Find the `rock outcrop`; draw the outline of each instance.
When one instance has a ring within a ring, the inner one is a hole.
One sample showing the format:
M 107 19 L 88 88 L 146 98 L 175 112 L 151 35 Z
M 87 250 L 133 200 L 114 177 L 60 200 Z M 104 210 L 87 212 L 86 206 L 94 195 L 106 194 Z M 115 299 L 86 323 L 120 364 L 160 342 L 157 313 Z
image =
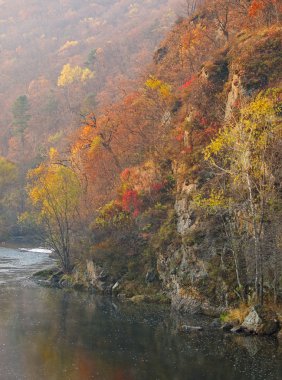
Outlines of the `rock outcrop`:
M 273 311 L 259 306 L 254 306 L 246 317 L 242 324 L 242 328 L 247 329 L 251 333 L 259 335 L 269 335 L 278 334 L 280 327 L 280 325 L 277 314 Z

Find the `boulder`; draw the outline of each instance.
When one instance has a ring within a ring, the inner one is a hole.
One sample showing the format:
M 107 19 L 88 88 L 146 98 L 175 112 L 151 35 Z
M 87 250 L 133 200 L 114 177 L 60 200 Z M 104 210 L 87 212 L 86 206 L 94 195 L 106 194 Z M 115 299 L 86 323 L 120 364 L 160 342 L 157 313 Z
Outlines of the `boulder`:
M 249 313 L 246 317 L 241 326 L 246 329 L 252 333 L 259 335 L 271 335 L 279 333 L 280 326 L 277 314 L 273 311 L 257 305 L 252 308 Z

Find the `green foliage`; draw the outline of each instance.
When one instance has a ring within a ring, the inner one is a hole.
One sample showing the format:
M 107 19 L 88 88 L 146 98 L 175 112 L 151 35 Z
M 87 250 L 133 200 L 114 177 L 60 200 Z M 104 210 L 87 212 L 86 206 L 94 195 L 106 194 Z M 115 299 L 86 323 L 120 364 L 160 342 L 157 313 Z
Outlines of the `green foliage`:
M 29 109 L 30 108 L 28 99 L 26 95 L 23 95 L 18 97 L 13 105 L 12 109 L 13 117 L 13 124 L 15 129 L 15 133 L 18 134 L 22 134 L 28 126 L 28 121 L 29 121 L 31 117 L 28 113 Z
M 85 64 L 88 68 L 92 69 L 97 57 L 96 58 L 97 50 L 98 49 L 92 49 L 89 53 L 87 58 L 87 62 L 86 60 Z

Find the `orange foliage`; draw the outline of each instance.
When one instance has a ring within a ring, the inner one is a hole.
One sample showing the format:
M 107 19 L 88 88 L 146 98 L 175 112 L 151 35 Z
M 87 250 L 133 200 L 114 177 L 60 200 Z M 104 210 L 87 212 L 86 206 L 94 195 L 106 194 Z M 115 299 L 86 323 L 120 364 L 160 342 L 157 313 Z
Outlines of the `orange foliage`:
M 250 16 L 255 16 L 261 11 L 265 10 L 267 7 L 272 6 L 278 6 L 280 1 L 278 0 L 252 0 L 251 5 L 250 3 L 249 9 L 248 11 Z M 281 9 L 281 5 L 280 3 L 280 7 Z

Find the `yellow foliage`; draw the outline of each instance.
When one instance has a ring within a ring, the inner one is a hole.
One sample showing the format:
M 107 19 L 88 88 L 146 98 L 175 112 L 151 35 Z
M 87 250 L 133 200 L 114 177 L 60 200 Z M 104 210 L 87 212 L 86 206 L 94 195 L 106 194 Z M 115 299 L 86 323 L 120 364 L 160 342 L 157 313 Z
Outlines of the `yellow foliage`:
M 102 138 L 99 136 L 97 136 L 92 140 L 90 148 L 90 153 L 93 153 L 100 145 L 102 141 Z
M 145 83 L 145 86 L 150 89 L 153 90 L 158 91 L 159 95 L 164 98 L 166 98 L 170 96 L 171 94 L 171 86 L 164 82 L 155 78 L 154 76 L 150 76 Z
M 213 189 L 210 194 L 208 198 L 205 198 L 200 194 L 195 195 L 193 199 L 194 202 L 197 206 L 207 210 L 207 211 L 212 212 L 219 208 L 224 208 L 228 206 L 230 199 L 226 198 L 222 190 L 218 190 L 218 191 Z
M 63 135 L 63 132 L 62 131 L 58 131 L 60 132 L 56 132 L 55 134 L 49 136 L 48 139 L 48 143 L 55 143 L 59 141 Z
M 16 166 L 5 158 L 0 156 L 0 189 L 2 189 L 7 185 L 10 183 L 12 183 L 16 180 L 18 173 Z
M 82 83 L 94 77 L 94 73 L 88 68 L 84 68 L 84 69 L 79 66 L 73 66 L 73 67 L 69 64 L 65 64 L 67 65 L 64 65 L 60 75 L 58 79 L 57 84 L 59 87 L 63 87 L 71 84 L 75 82 L 82 82 Z
M 29 180 L 28 193 L 33 205 L 39 207 L 39 215 L 42 217 L 48 217 L 49 221 L 55 219 L 60 215 L 65 215 L 66 213 L 73 212 L 78 202 L 80 191 L 79 181 L 74 173 L 71 169 L 61 165 L 56 165 L 52 164 L 46 165 L 41 164 L 40 166 L 29 171 L 28 176 Z
M 241 325 L 248 314 L 250 310 L 249 306 L 244 303 L 241 303 L 238 308 L 233 309 L 229 310 L 225 319 L 226 321 L 230 321 L 230 322 L 234 321 L 238 321 Z
M 220 131 L 218 135 L 204 150 L 204 159 L 213 164 L 219 161 L 219 165 L 227 170 L 232 169 L 235 180 L 242 177 L 242 171 L 251 169 L 255 177 L 261 175 L 262 169 L 262 158 L 266 149 L 270 146 L 271 142 L 281 136 L 281 130 L 282 126 L 280 117 L 277 108 L 281 107 L 281 101 L 279 104 L 279 90 L 274 89 L 259 94 L 254 101 L 241 110 L 241 116 L 239 121 L 234 125 L 227 125 Z
M 55 148 L 51 147 L 49 151 L 49 157 L 50 161 L 54 161 L 54 160 L 58 159 L 59 153 L 58 155 L 58 151 Z
M 70 48 L 78 45 L 79 43 L 78 41 L 72 40 L 71 41 L 67 41 L 59 50 L 61 52 L 66 50 Z

